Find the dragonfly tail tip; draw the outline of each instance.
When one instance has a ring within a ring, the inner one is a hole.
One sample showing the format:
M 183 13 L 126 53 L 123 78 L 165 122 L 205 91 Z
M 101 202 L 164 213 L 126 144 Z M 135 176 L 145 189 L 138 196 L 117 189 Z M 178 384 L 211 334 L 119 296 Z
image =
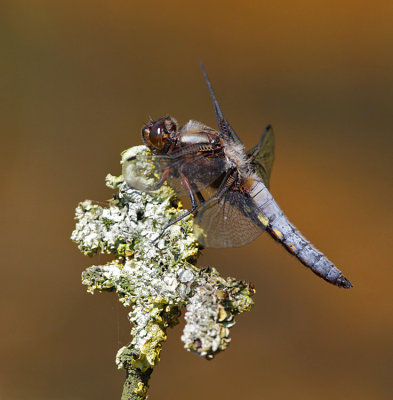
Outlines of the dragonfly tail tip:
M 354 287 L 353 286 L 348 279 L 342 275 L 340 276 L 339 276 L 336 282 L 336 284 L 338 287 L 342 287 L 346 289 L 350 289 Z

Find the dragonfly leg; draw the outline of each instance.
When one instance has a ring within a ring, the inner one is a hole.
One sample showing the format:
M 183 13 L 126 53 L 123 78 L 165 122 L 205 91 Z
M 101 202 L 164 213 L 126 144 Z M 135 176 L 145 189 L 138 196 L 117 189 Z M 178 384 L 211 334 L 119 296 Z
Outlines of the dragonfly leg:
M 200 203 L 204 203 L 205 201 L 205 200 L 203 196 L 200 191 L 199 191 L 195 185 L 192 185 L 193 189 L 193 193 L 194 191 L 196 195 L 197 196 Z
M 171 221 L 166 225 L 164 227 L 161 233 L 154 242 L 158 241 L 163 235 L 168 228 L 186 217 L 195 211 L 198 207 L 198 203 L 195 197 L 194 192 L 201 204 L 205 201 L 202 195 L 198 189 L 194 186 L 196 185 L 191 184 L 184 174 L 180 172 L 181 179 L 183 184 L 187 190 L 192 205 L 191 209 L 187 211 L 183 214 Z
M 234 169 L 230 169 L 226 174 L 221 183 L 215 194 L 212 196 L 207 200 L 203 202 L 203 206 L 205 207 L 211 203 L 217 201 L 231 188 L 233 184 L 236 180 L 238 176 L 236 170 Z
M 167 167 L 163 172 L 160 177 L 160 178 L 149 191 L 154 191 L 159 189 L 167 179 L 169 175 L 170 171 L 170 167 Z
M 191 184 L 188 179 L 184 176 L 184 174 L 180 172 L 181 179 L 183 184 L 185 187 L 190 198 L 191 204 L 191 209 L 187 211 L 183 214 L 171 221 L 163 228 L 164 232 L 167 228 L 183 219 L 196 210 L 198 206 L 198 203 L 195 197 L 194 192 L 194 191 Z M 202 196 L 199 192 L 196 192 L 197 196 L 197 197 Z
M 215 195 L 211 196 L 206 202 L 203 196 L 195 185 L 190 182 L 184 174 L 180 170 L 180 175 L 182 182 L 186 189 L 190 199 L 191 203 L 191 209 L 187 211 L 183 214 L 171 221 L 166 225 L 164 227 L 161 233 L 154 242 L 158 241 L 169 227 L 183 219 L 192 213 L 196 214 L 200 206 L 219 199 L 232 185 L 232 183 L 236 180 L 237 176 L 236 172 L 232 169 L 227 172 Z M 199 205 L 195 197 L 197 197 L 200 203 Z

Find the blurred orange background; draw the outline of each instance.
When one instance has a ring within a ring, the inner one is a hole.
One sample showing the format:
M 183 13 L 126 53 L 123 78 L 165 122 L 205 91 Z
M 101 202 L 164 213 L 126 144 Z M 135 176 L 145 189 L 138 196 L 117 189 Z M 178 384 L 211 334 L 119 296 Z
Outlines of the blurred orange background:
M 151 379 L 150 399 L 358 399 L 393 399 L 392 190 L 393 80 L 393 2 L 325 1 L 132 1 L 27 1 L 2 1 L 0 47 L 2 132 L 1 181 L 2 263 L 0 369 L 0 399 L 120 399 L 125 372 L 117 371 L 114 360 L 117 349 L 130 341 L 127 315 L 114 294 L 88 295 L 80 282 L 81 271 L 92 263 L 105 263 L 107 257 L 85 258 L 70 240 L 75 205 L 84 199 L 105 200 L 113 194 L 103 183 L 106 173 L 120 174 L 120 151 L 141 143 L 140 130 L 150 115 L 155 118 L 169 113 L 183 123 L 191 118 L 216 126 L 212 107 L 198 62 L 203 59 L 225 114 L 248 148 L 255 144 L 266 123 L 272 123 L 276 136 L 276 156 L 271 185 L 273 195 L 294 224 L 345 273 L 354 285 L 351 291 L 341 290 L 314 276 L 266 234 L 242 249 L 206 249 L 198 264 L 216 266 L 222 274 L 253 282 L 257 290 L 254 310 L 239 317 L 230 348 L 210 363 L 184 350 L 180 340 L 182 325 L 170 331 L 160 362 Z

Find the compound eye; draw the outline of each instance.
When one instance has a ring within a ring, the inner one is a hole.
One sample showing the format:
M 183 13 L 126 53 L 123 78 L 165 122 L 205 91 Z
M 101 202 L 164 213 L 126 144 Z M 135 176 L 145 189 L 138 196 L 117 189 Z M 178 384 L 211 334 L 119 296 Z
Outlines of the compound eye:
M 165 121 L 161 120 L 158 120 L 152 127 L 149 133 L 149 138 L 152 145 L 158 149 L 163 149 L 168 138 L 168 134 L 165 128 Z

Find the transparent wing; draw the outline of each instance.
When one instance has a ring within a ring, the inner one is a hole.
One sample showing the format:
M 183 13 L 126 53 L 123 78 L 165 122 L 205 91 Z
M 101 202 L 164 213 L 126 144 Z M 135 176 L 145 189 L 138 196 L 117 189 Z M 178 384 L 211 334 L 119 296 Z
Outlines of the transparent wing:
M 122 165 L 122 173 L 127 185 L 141 191 L 153 191 L 159 188 L 158 184 L 163 172 L 170 164 L 171 159 L 163 157 L 158 157 L 150 154 L 137 154 L 123 160 Z
M 195 216 L 194 223 L 194 231 L 200 244 L 206 247 L 237 247 L 242 246 L 252 241 L 262 233 L 266 228 L 266 217 L 260 214 L 258 209 L 252 199 L 245 194 L 237 190 L 230 189 L 219 198 L 213 198 L 202 205 Z
M 268 125 L 262 134 L 258 144 L 247 152 L 247 156 L 253 164 L 257 172 L 261 177 L 266 187 L 269 188 L 270 178 L 272 168 L 274 160 L 274 150 L 275 144 L 274 135 L 272 127 Z
M 204 66 L 202 62 L 200 62 L 201 67 L 204 78 L 208 87 L 213 104 L 215 112 L 217 123 L 220 131 L 225 137 L 230 139 L 236 143 L 243 144 L 224 116 L 219 105 L 218 101 L 216 97 L 209 79 L 205 70 Z
M 194 153 L 188 147 L 187 151 L 183 150 L 166 155 L 139 154 L 124 160 L 123 165 L 123 175 L 126 182 L 129 186 L 141 191 L 156 191 L 166 181 L 179 195 L 184 196 L 189 194 L 186 186 L 184 186 L 184 178 L 188 181 L 196 191 L 204 189 L 218 179 L 225 171 L 226 166 L 225 159 L 218 155 L 210 154 L 206 154 L 202 152 Z

